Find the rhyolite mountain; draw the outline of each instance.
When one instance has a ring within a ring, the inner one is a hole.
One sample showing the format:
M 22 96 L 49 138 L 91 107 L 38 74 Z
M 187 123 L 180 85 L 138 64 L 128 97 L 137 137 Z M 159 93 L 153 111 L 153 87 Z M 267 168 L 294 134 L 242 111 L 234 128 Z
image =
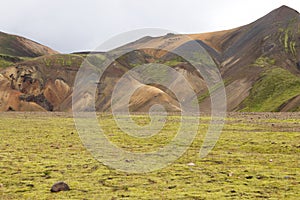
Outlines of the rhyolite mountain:
M 207 51 L 220 71 L 226 90 L 228 111 L 300 111 L 300 17 L 297 11 L 286 6 L 282 6 L 250 24 L 229 30 L 209 33 L 183 35 L 170 33 L 164 36 L 156 37 L 148 36 L 108 52 L 94 53 L 85 52 L 69 54 L 60 54 L 48 48 L 26 39 L 15 36 L 8 36 L 2 32 L 0 36 L 0 111 L 72 111 L 72 96 L 75 77 L 78 70 L 82 63 L 86 59 L 85 63 L 91 66 L 91 74 L 100 69 L 96 67 L 113 54 L 120 51 L 129 52 L 117 58 L 106 70 L 98 83 L 95 107 L 97 111 L 111 111 L 111 100 L 113 89 L 123 75 L 137 66 L 144 64 L 158 63 L 169 66 L 184 76 L 197 96 L 201 111 L 210 111 L 210 96 L 205 82 L 201 74 L 186 60 L 178 55 L 170 52 L 191 51 L 191 41 L 197 42 Z M 127 78 L 129 86 L 138 88 L 130 98 L 129 105 L 126 105 L 120 96 L 116 105 L 121 109 L 127 106 L 134 112 L 146 112 L 155 104 L 162 104 L 169 112 L 177 112 L 181 110 L 180 104 L 181 100 L 176 98 L 171 89 L 158 84 L 145 84 L 139 79 L 132 76 Z M 75 107 L 84 110 L 86 105 L 93 101 L 92 96 L 89 92 L 81 93 L 80 98 L 75 98 L 73 103 Z M 183 95 L 186 90 L 183 80 L 175 77 L 168 77 Z M 158 72 L 150 72 L 163 78 L 170 75 L 170 71 L 163 68 Z M 204 59 L 200 53 L 194 56 L 200 61 Z M 207 73 L 213 76 L 213 72 L 207 71 Z
M 5 33 L 4 33 L 0 31 L 0 54 L 6 54 L 11 56 L 28 57 L 36 57 L 51 54 L 56 54 L 59 53 L 51 49 L 50 48 L 28 39 L 18 36 Z

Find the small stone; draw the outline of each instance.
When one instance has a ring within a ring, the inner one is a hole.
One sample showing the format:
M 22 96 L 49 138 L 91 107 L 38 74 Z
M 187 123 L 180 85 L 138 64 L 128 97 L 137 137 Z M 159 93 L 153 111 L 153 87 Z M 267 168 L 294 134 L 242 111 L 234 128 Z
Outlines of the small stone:
M 189 166 L 195 166 L 195 163 L 189 162 L 191 163 L 186 164 Z
M 271 160 L 270 158 L 269 162 L 273 162 L 272 158 Z
M 290 176 L 284 176 L 284 179 L 296 179 L 294 177 Z
M 52 186 L 50 191 L 53 192 L 67 191 L 71 189 L 70 188 L 66 183 L 62 182 L 58 182 L 56 183 Z
M 173 189 L 177 187 L 176 185 L 171 185 L 173 186 L 168 186 L 168 189 Z
M 33 188 L 34 186 L 34 184 L 27 184 L 26 186 Z
M 134 160 L 126 159 L 125 158 L 125 162 L 130 163 L 134 162 Z
M 245 177 L 247 179 L 252 179 L 254 177 L 250 175 Z
M 259 180 L 264 178 L 264 176 L 258 175 L 257 174 L 256 178 L 259 179 Z
M 50 175 L 46 175 L 45 177 L 44 175 L 45 179 L 50 179 L 52 177 Z

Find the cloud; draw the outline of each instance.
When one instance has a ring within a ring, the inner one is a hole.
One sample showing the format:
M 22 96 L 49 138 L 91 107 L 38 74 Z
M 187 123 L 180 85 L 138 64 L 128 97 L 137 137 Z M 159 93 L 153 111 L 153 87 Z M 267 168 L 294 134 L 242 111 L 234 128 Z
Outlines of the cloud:
M 77 1 L 67 0 L 63 1 L 55 0 L 50 1 L 44 0 L 11 0 L 9 1 L 1 2 L 1 9 L 0 28 L 2 31 L 21 35 L 29 38 L 51 47 L 62 52 L 69 52 L 93 49 L 101 43 L 115 35 L 127 31 L 140 28 L 148 28 L 153 27 L 167 29 L 182 33 L 195 33 L 213 31 L 232 28 L 249 23 L 264 15 L 283 4 L 285 4 L 295 9 L 300 10 L 300 0 L 256 0 L 250 1 L 230 0 L 226 1 L 218 0 L 203 1 L 199 0 L 153 0 L 149 1 L 133 0 L 117 0 L 103 1 L 95 0 Z

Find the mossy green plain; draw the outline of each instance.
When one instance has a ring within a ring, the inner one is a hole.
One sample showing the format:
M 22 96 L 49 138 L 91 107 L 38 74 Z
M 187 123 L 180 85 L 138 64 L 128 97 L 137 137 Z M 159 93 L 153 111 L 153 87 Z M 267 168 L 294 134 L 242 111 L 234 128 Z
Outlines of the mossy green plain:
M 299 114 L 292 114 L 288 117 L 278 118 L 276 114 L 236 114 L 228 117 L 221 136 L 212 152 L 206 158 L 199 159 L 199 152 L 209 121 L 209 117 L 201 117 L 199 131 L 194 141 L 182 157 L 164 169 L 144 174 L 132 174 L 118 171 L 108 167 L 95 160 L 82 144 L 76 131 L 73 118 L 67 114 L 57 113 L 1 113 L 0 118 L 0 132 L 1 136 L 0 149 L 0 199 L 5 200 L 10 199 L 297 199 L 300 195 L 300 145 Z M 132 140 L 117 127 L 111 115 L 101 114 L 99 117 L 100 123 L 107 132 L 111 141 L 128 150 L 139 150 L 139 146 L 144 147 L 142 151 L 147 151 L 169 142 L 169 138 L 174 136 L 180 123 L 180 116 L 168 116 L 166 126 L 159 135 L 149 140 Z M 58 181 L 65 181 L 72 187 L 70 191 L 55 193 L 50 192 L 51 185 Z M 140 126 L 149 122 L 148 116 L 135 114 L 134 119 Z M 192 162 L 194 166 L 186 165 Z

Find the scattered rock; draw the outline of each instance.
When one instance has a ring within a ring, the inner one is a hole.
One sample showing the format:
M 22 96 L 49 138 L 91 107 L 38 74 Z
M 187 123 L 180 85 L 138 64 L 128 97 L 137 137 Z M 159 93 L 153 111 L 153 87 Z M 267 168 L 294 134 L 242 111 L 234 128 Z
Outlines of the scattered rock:
M 84 169 L 88 168 L 88 166 L 89 165 L 85 164 L 83 166 Z
M 56 183 L 52 186 L 50 191 L 53 192 L 67 191 L 71 189 L 70 188 L 66 183 L 62 182 L 58 182 Z
M 148 179 L 149 183 L 153 184 L 157 183 L 157 181 L 150 179 Z
M 252 179 L 254 177 L 251 175 L 244 177 L 247 179 Z
M 189 162 L 191 163 L 186 164 L 189 166 L 195 166 L 195 163 Z
M 273 162 L 272 158 L 271 160 L 270 158 L 269 162 Z
M 261 175 L 257 175 L 256 178 L 260 180 L 261 179 L 265 178 L 265 176 Z
M 125 162 L 129 163 L 134 162 L 134 160 L 126 159 Z
M 286 175 L 288 176 L 284 176 L 284 179 L 296 179 L 294 177 L 290 176 Z
M 223 164 L 225 162 L 221 161 L 215 161 L 216 164 Z
M 44 175 L 45 179 L 50 179 L 52 177 L 49 175 L 45 175 L 45 177 Z
M 34 186 L 34 184 L 26 184 L 26 186 L 33 188 Z
M 171 185 L 173 186 L 168 186 L 168 189 L 173 189 L 177 187 L 176 185 Z
M 59 149 L 59 145 L 57 145 L 51 144 L 50 147 L 55 149 Z

